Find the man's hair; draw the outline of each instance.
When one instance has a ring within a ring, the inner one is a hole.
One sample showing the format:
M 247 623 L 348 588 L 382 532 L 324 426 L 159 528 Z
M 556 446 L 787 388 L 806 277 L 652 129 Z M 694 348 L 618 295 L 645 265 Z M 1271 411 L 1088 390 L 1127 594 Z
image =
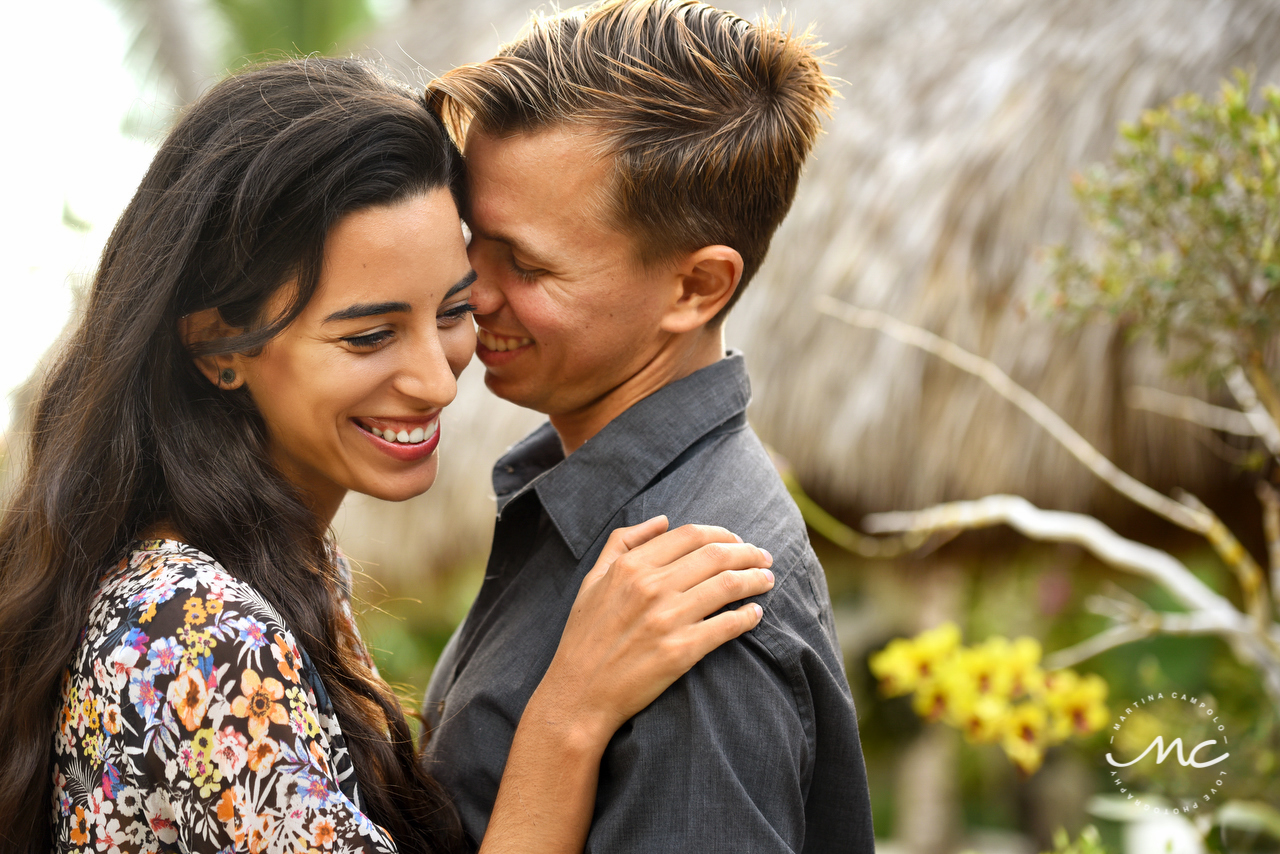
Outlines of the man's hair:
M 744 268 L 737 292 L 716 321 L 722 319 L 762 263 L 771 237 L 792 204 L 802 166 L 820 130 L 821 114 L 829 114 L 833 90 L 814 51 L 820 47 L 808 31 L 798 36 L 764 17 L 755 23 L 695 0 L 608 0 L 532 19 L 519 36 L 489 60 L 459 67 L 429 83 L 428 100 L 461 144 L 469 127 L 496 136 L 562 127 L 579 127 L 598 138 L 603 154 L 614 157 L 611 225 L 635 235 L 640 262 L 650 264 L 715 243 L 733 247 L 743 256 Z

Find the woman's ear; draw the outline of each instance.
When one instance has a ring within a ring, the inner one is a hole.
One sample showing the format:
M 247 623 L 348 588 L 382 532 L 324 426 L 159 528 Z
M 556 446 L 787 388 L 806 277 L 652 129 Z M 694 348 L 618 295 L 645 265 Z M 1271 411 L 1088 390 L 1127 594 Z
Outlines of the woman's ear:
M 744 263 L 739 252 L 726 245 L 704 246 L 687 256 L 680 264 L 676 272 L 678 283 L 675 301 L 670 305 L 661 326 L 666 332 L 681 333 L 693 331 L 710 323 L 733 296 L 741 279 Z
M 183 316 L 178 320 L 178 331 L 183 344 L 189 349 L 199 345 L 238 335 L 243 331 L 227 325 L 216 308 L 209 308 Z M 226 390 L 237 388 L 244 384 L 243 355 L 233 354 L 199 355 L 192 357 L 198 369 L 213 385 Z

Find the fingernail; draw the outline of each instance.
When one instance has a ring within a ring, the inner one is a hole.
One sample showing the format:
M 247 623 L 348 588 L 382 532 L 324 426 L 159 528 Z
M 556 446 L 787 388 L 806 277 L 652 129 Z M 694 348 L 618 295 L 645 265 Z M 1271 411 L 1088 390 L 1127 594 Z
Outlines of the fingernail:
M 744 542 L 742 538 L 738 535 L 735 532 L 733 535 L 736 541 L 740 544 Z
M 771 553 L 767 550 L 762 548 L 760 549 L 767 558 L 770 564 L 772 564 L 773 560 Z
M 752 607 L 756 613 L 757 620 L 761 619 L 763 614 L 763 610 L 759 604 L 752 603 Z
M 774 581 L 774 574 L 770 570 L 766 568 L 762 568 L 761 572 L 762 571 L 768 580 L 772 584 Z

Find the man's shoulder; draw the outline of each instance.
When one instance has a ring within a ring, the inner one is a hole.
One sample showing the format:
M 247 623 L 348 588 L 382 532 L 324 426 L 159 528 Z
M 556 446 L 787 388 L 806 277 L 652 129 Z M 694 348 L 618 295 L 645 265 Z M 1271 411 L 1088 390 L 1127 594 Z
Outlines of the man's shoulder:
M 668 515 L 697 515 L 701 518 L 672 518 L 673 525 L 688 522 L 716 524 L 732 521 L 751 527 L 778 528 L 803 535 L 804 523 L 763 444 L 744 419 L 734 419 L 702 437 L 662 470 L 633 500 L 647 506 L 660 503 Z
M 772 591 L 756 599 L 766 610 L 765 631 L 784 647 L 834 642 L 831 606 L 822 568 L 810 544 L 804 519 L 773 464 L 764 445 L 744 421 L 710 433 L 667 468 L 636 497 L 631 506 L 635 521 L 661 514 L 667 515 L 673 527 L 689 523 L 719 525 L 772 553 L 776 584 Z

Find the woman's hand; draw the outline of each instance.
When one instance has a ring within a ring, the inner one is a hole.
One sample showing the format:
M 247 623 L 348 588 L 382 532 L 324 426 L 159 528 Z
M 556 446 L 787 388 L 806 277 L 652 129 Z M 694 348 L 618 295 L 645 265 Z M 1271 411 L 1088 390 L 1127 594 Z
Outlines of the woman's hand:
M 521 716 L 480 854 L 559 854 L 582 851 L 590 823 L 601 757 L 613 733 L 713 649 L 758 625 L 762 614 L 754 603 L 715 615 L 725 605 L 772 589 L 771 555 L 721 528 L 689 525 L 667 533 L 667 518 L 657 517 L 639 525 L 613 531 L 596 565 L 584 578 L 552 662 Z
M 553 661 L 530 704 L 546 711 L 551 703 L 560 711 L 555 716 L 576 729 L 580 736 L 603 747 L 619 726 L 649 704 L 711 650 L 757 626 L 762 609 L 753 603 L 715 615 L 729 603 L 769 591 L 773 587 L 772 556 L 720 527 L 687 525 L 667 533 L 667 519 L 660 516 L 636 526 L 614 530 L 593 569 L 584 578 Z

